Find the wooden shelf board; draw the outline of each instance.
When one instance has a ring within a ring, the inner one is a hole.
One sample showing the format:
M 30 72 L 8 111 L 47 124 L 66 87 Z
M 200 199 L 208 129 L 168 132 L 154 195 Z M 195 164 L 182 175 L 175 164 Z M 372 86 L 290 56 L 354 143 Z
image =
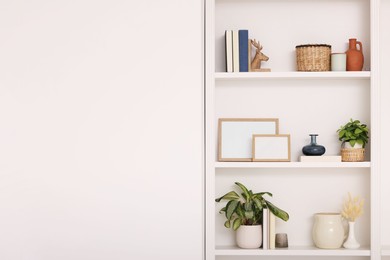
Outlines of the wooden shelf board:
M 299 79 L 308 79 L 312 78 L 319 79 L 369 79 L 371 76 L 371 72 L 367 71 L 351 72 L 352 71 L 344 72 L 333 72 L 329 71 L 325 72 L 303 72 L 293 71 L 291 72 L 244 72 L 236 73 L 216 72 L 214 75 L 215 79 L 259 79 L 263 78 L 278 79 L 283 78 L 290 79 L 294 78 Z
M 370 168 L 371 163 L 366 161 L 367 162 L 215 162 L 215 168 Z
M 262 249 L 242 249 L 235 246 L 217 246 L 215 250 L 215 255 L 249 256 L 257 256 L 261 255 L 270 256 L 370 256 L 370 251 L 369 247 L 365 246 L 358 249 L 347 249 L 343 248 L 337 249 L 319 249 L 313 246 L 290 246 L 289 248 L 283 249 L 264 250 Z

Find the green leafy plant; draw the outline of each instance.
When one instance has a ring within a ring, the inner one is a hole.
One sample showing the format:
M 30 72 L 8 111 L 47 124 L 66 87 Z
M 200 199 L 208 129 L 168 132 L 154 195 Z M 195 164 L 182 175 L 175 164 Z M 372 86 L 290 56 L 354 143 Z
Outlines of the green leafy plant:
M 222 200 L 226 200 L 228 201 L 225 207 L 220 210 L 220 214 L 225 214 L 227 221 L 223 224 L 227 228 L 233 227 L 233 230 L 237 230 L 241 225 L 258 225 L 262 223 L 263 208 L 268 208 L 274 215 L 283 220 L 286 221 L 289 219 L 288 213 L 280 209 L 267 200 L 263 198 L 264 194 L 272 197 L 272 194 L 268 192 L 253 193 L 252 191 L 247 189 L 244 185 L 238 182 L 234 183 L 241 189 L 242 193 L 239 196 L 235 191 L 231 191 L 219 198 L 215 199 L 216 202 L 220 202 Z
M 350 143 L 353 148 L 357 142 L 358 143 L 364 147 L 365 147 L 365 145 L 368 141 L 369 135 L 368 137 L 369 130 L 366 124 L 361 124 L 360 120 L 356 120 L 350 119 L 350 121 L 339 129 L 337 130 L 339 138 L 340 141 L 344 142 L 348 142 Z

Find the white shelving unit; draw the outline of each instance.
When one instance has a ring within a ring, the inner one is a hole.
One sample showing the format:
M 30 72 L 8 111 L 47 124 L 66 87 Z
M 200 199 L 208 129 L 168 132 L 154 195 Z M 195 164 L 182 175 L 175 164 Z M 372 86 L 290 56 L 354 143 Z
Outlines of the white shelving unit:
M 252 256 L 276 256 L 281 257 L 304 256 L 315 260 L 318 256 L 360 258 L 378 260 L 383 256 L 390 255 L 387 247 L 382 248 L 380 240 L 380 160 L 379 155 L 380 126 L 379 41 L 379 12 L 380 0 L 221 0 L 206 0 L 206 20 L 205 24 L 206 40 L 206 72 L 206 188 L 206 260 L 234 260 Z M 224 218 L 217 213 L 221 206 L 213 200 L 234 188 L 234 181 L 241 181 L 255 191 L 269 191 L 275 195 L 270 199 L 290 214 L 289 222 L 277 222 L 277 231 L 288 233 L 290 248 L 273 250 L 244 250 L 235 246 L 234 232 L 223 227 Z M 291 134 L 292 162 L 217 162 L 217 118 L 241 118 L 279 118 L 281 134 Z M 311 236 L 312 214 L 323 211 L 339 211 L 347 192 L 365 197 L 365 215 L 358 221 L 356 233 L 363 247 L 356 250 L 339 249 L 335 250 L 324 250 L 313 247 Z M 365 162 L 353 163 L 304 163 L 298 162 L 302 147 L 309 143 L 309 133 L 319 133 L 318 143 L 325 145 L 328 155 L 338 154 L 340 144 L 337 139 L 336 130 L 350 118 L 359 119 L 370 124 L 370 141 Z M 326 43 L 332 45 L 332 52 L 344 52 L 347 48 L 348 38 L 355 37 L 363 42 L 365 65 L 362 72 L 295 72 L 295 46 L 308 43 Z M 225 73 L 224 31 L 228 29 L 248 29 L 250 38 L 259 40 L 263 46 L 263 52 L 271 59 L 261 67 L 270 68 L 273 72 Z

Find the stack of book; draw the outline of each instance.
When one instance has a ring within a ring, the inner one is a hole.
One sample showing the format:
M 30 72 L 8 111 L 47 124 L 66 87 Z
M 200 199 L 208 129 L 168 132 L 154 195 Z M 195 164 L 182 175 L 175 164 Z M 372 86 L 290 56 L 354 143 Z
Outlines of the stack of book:
M 264 208 L 263 211 L 263 246 L 263 250 L 274 249 L 275 249 L 275 230 L 276 218 L 274 214 L 267 208 Z
M 248 30 L 225 30 L 225 38 L 226 60 L 226 72 L 249 72 L 250 56 L 250 45 L 248 33 Z

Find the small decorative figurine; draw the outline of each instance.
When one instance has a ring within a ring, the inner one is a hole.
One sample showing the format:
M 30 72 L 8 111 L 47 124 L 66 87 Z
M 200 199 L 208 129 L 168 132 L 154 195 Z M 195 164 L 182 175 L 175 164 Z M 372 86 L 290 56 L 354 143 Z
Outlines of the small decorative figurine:
M 263 48 L 262 45 L 260 45 L 259 41 L 256 41 L 256 39 L 250 39 L 251 43 L 256 49 L 256 54 L 251 63 L 251 71 L 256 72 L 269 72 L 272 70 L 268 68 L 261 68 L 261 61 L 268 61 L 269 59 L 269 57 L 268 57 L 261 52 L 262 48 Z

